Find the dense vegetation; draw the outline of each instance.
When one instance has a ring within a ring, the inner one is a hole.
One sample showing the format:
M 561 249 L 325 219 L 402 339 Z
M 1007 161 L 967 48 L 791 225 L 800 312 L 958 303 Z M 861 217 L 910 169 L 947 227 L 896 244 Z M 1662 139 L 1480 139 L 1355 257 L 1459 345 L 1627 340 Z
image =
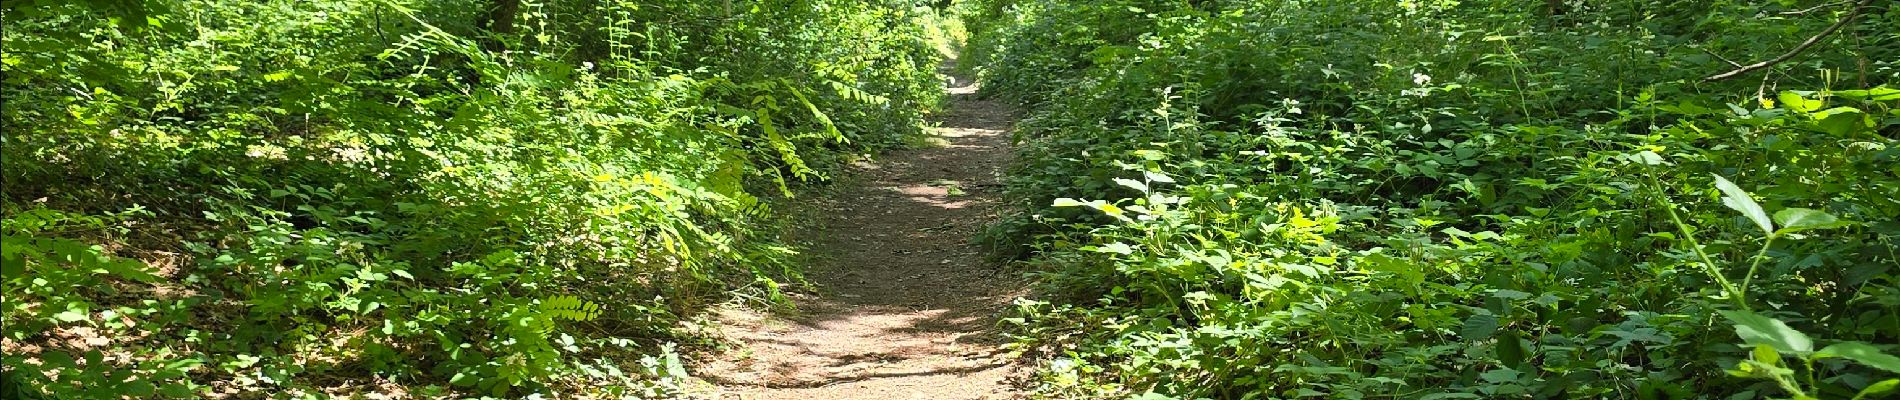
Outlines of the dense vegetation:
M 962 63 L 980 72 L 986 94 L 1024 102 L 1032 110 L 1017 132 L 1021 155 L 1008 189 L 1023 212 L 1000 223 L 984 238 L 1004 252 L 1031 260 L 1049 295 L 1020 303 L 1021 349 L 1044 356 L 1037 391 L 1059 398 L 1636 398 L 1640 399 L 1889 398 L 1900 380 L 1900 121 L 1900 9 L 1893 1 L 1159 0 L 985 0 L 966 5 L 972 38 Z
M 774 208 L 808 182 L 822 181 L 845 159 L 906 142 L 942 95 L 937 70 L 945 43 L 935 11 L 903 1 L 781 0 L 668 1 L 658 0 L 426 0 L 219 1 L 207 0 L 20 0 L 0 8 L 5 184 L 0 206 L 4 229 L 4 397 L 109 398 L 326 398 L 333 395 L 653 398 L 670 395 L 685 374 L 673 342 L 692 339 L 675 331 L 707 302 L 739 296 L 775 297 L 780 284 L 799 280 L 792 250 L 779 242 Z
M 1027 105 L 1007 192 L 1018 210 L 979 238 L 1007 257 L 1027 260 L 1044 291 L 1010 313 L 1018 349 L 1038 360 L 1034 391 L 1047 398 L 1411 398 L 1868 399 L 1900 396 L 1900 79 L 1900 8 L 1891 0 L 971 0 L 967 1 L 663 0 L 10 0 L 0 3 L 0 284 L 0 398 L 674 397 L 688 376 L 678 345 L 705 345 L 685 327 L 713 302 L 750 298 L 774 303 L 783 285 L 800 282 L 798 250 L 781 240 L 781 207 L 851 159 L 910 142 L 940 98 L 938 68 L 956 23 L 936 10 L 953 4 L 972 31 L 959 64 L 982 78 L 984 94 Z

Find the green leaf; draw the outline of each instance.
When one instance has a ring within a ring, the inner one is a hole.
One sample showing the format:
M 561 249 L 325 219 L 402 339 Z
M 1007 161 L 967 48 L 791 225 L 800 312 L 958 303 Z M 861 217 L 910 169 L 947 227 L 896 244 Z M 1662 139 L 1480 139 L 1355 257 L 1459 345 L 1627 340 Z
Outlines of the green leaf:
M 1783 91 L 1778 95 L 1777 99 L 1782 103 L 1784 107 L 1801 112 L 1811 112 L 1818 109 L 1824 105 L 1823 101 L 1807 99 L 1799 94 L 1792 91 Z
M 1823 131 L 1836 136 L 1844 136 L 1852 134 L 1867 126 L 1867 118 L 1861 110 L 1849 107 L 1836 107 L 1814 114 L 1816 124 Z
M 1789 233 L 1808 230 L 1837 228 L 1849 225 L 1850 223 L 1838 220 L 1835 216 L 1821 211 L 1803 208 L 1788 208 L 1777 212 L 1773 218 L 1782 226 L 1777 233 Z
M 1844 97 L 1856 99 L 1862 99 L 1872 101 L 1885 101 L 1900 100 L 1900 89 L 1884 86 L 1866 90 L 1854 90 L 1836 91 L 1834 94 Z
M 1843 342 L 1825 347 L 1815 354 L 1815 358 L 1823 358 L 1838 357 L 1848 359 L 1867 366 L 1877 368 L 1891 372 L 1900 373 L 1900 357 L 1887 354 L 1872 345 L 1862 342 Z
M 16 277 L 24 275 L 25 267 L 25 262 L 24 257 L 17 257 L 10 255 L 5 256 L 0 256 L 0 279 L 12 279 Z
M 1176 181 L 1168 176 L 1162 173 L 1154 171 L 1144 171 L 1143 174 L 1145 179 L 1151 182 L 1164 183 L 1173 183 Z
M 135 398 L 147 398 L 156 394 L 158 388 L 151 382 L 144 379 L 138 379 L 124 383 L 119 387 L 120 393 Z
M 189 387 L 188 387 L 183 384 L 174 383 L 162 386 L 158 388 L 159 395 L 169 398 L 187 398 L 192 396 L 192 392 Z
M 75 322 L 85 320 L 88 318 L 86 311 L 83 307 L 74 308 L 70 307 L 67 310 L 54 314 L 53 318 L 63 322 Z
M 1884 394 L 1891 392 L 1900 387 L 1900 379 L 1890 379 L 1870 385 L 1858 393 L 1853 399 L 1858 400 Z
M 1491 337 L 1497 330 L 1499 326 L 1499 322 L 1496 316 L 1485 314 L 1478 314 L 1467 318 L 1464 322 L 1459 334 L 1467 340 L 1482 340 Z
M 1724 193 L 1723 202 L 1726 206 L 1741 212 L 1760 227 L 1765 234 L 1774 234 L 1774 227 L 1768 216 L 1761 206 L 1753 200 L 1751 196 L 1733 183 L 1716 174 L 1716 187 Z
M 1670 164 L 1661 155 L 1652 151 L 1645 150 L 1645 151 L 1627 155 L 1627 157 L 1630 161 L 1646 165 L 1659 165 Z
M 1751 353 L 1751 357 L 1755 362 L 1770 366 L 1779 366 L 1781 361 L 1781 355 L 1771 346 L 1763 344 L 1755 346 Z
M 1141 192 L 1145 194 L 1149 192 L 1149 188 L 1145 183 L 1131 179 L 1121 178 L 1116 178 L 1112 180 L 1119 185 L 1131 188 Z
M 1107 253 L 1113 253 L 1125 255 L 1131 254 L 1135 251 L 1131 246 L 1125 243 L 1115 242 L 1094 248 L 1093 251 Z
M 1524 362 L 1526 353 L 1518 334 L 1513 331 L 1508 331 L 1500 336 L 1499 341 L 1496 348 L 1499 359 L 1503 365 L 1515 369 L 1519 369 Z
M 1749 345 L 1767 345 L 1782 353 L 1805 355 L 1813 353 L 1813 341 L 1806 335 L 1793 329 L 1781 321 L 1744 310 L 1732 310 L 1719 312 L 1733 322 L 1737 334 Z

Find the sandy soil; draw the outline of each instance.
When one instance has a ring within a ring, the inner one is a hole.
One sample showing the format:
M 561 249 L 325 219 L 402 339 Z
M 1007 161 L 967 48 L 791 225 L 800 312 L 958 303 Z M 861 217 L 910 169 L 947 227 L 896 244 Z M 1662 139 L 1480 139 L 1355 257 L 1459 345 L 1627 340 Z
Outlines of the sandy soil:
M 998 346 L 1007 340 L 997 333 L 996 318 L 1023 289 L 1019 275 L 988 261 L 968 239 L 993 219 L 1001 192 L 1000 173 L 1009 156 L 1007 129 L 1015 117 L 1007 105 L 974 98 L 975 86 L 956 78 L 947 89 L 953 96 L 946 112 L 936 115 L 938 145 L 890 152 L 874 162 L 858 164 L 833 192 L 817 200 L 817 225 L 805 236 L 818 238 L 808 251 L 818 258 L 808 275 L 820 294 L 798 298 L 796 316 L 741 309 L 720 311 L 721 330 L 738 346 L 696 368 L 698 376 L 717 387 L 703 397 L 722 399 L 1009 399 L 1022 397 L 1010 383 L 1018 373 L 1017 365 Z

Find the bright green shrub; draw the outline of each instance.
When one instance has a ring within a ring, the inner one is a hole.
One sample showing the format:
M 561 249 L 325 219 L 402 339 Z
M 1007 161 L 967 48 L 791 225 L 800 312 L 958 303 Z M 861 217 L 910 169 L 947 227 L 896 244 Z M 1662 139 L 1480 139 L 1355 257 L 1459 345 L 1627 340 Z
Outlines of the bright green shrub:
M 1751 398 L 1803 394 L 1846 399 L 1889 385 L 1900 335 L 1900 283 L 1895 277 L 1900 191 L 1895 81 L 1891 54 L 1896 10 L 1878 5 L 1834 41 L 1770 72 L 1781 86 L 1835 90 L 1789 91 L 1761 87 L 1760 78 L 1710 83 L 1701 78 L 1733 67 L 1709 53 L 1740 60 L 1767 59 L 1834 21 L 1824 12 L 1760 22 L 1749 17 L 1821 5 L 1708 2 L 1700 6 L 1623 1 L 1543 16 L 1525 2 L 1242 1 L 1070 4 L 998 1 L 982 5 L 1000 18 L 974 20 L 972 45 L 984 44 L 986 91 L 1031 102 L 1036 109 L 1018 128 L 1021 152 L 1009 190 L 1025 213 L 995 226 L 986 238 L 1031 256 L 1049 296 L 1021 303 L 1022 349 L 1047 351 L 1041 391 L 1051 397 L 1250 398 Z M 1714 177 L 1726 177 L 1757 198 L 1768 212 L 1793 208 L 1791 222 L 1825 214 L 1844 222 L 1819 230 L 1769 236 L 1741 213 L 1724 208 Z M 1865 350 L 1864 357 L 1824 357 L 1819 350 L 1783 348 L 1748 331 L 1799 330 L 1821 344 Z M 1136 35 L 1100 33 L 1098 18 L 1146 27 Z
M 904 4 L 816 1 L 734 1 L 725 3 L 524 1 L 510 30 L 486 20 L 490 1 L 241 2 L 152 0 L 120 2 L 20 2 L 4 7 L 4 163 L 7 254 L 5 340 L 37 350 L 6 356 L 7 381 L 55 395 L 107 375 L 128 385 L 91 387 L 87 398 L 114 393 L 189 398 L 219 390 L 307 397 L 386 380 L 422 397 L 464 394 L 512 397 L 534 393 L 647 398 L 667 395 L 683 376 L 671 343 L 678 322 L 728 290 L 775 291 L 780 281 L 799 279 L 785 249 L 776 243 L 772 205 L 804 182 L 820 181 L 845 158 L 904 142 L 939 99 L 938 54 L 925 37 L 924 13 Z M 81 331 L 116 339 L 89 351 L 54 340 Z M 84 229 L 46 228 L 85 220 Z

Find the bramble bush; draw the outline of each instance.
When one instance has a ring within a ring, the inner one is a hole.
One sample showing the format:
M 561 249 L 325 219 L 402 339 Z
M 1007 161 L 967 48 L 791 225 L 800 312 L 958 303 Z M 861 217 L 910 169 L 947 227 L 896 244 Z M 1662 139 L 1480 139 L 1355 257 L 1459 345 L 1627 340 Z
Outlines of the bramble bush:
M 964 55 L 981 75 L 986 94 L 1029 104 L 1032 111 L 1016 132 L 1022 156 L 1011 170 L 1010 196 L 1022 212 L 995 225 L 982 239 L 1035 267 L 1044 295 L 1017 303 L 1018 349 L 1040 357 L 1039 394 L 1059 398 L 1632 398 L 1649 399 L 1886 398 L 1900 381 L 1900 167 L 1900 12 L 1891 2 L 1118 0 L 1087 2 L 990 0 L 962 8 L 972 36 Z M 1730 80 L 1704 78 L 1783 53 L 1850 16 L 1837 31 L 1787 61 Z
M 723 2 L 506 0 L 348 0 L 237 2 L 198 0 L 19 1 L 0 8 L 4 149 L 4 362 L 8 395 L 76 398 L 329 397 L 375 393 L 441 396 L 649 398 L 671 395 L 686 377 L 676 348 L 678 322 L 736 290 L 771 297 L 800 278 L 790 249 L 776 241 L 775 209 L 805 183 L 822 181 L 846 159 L 906 142 L 941 98 L 935 11 L 903 1 L 728 0 Z

